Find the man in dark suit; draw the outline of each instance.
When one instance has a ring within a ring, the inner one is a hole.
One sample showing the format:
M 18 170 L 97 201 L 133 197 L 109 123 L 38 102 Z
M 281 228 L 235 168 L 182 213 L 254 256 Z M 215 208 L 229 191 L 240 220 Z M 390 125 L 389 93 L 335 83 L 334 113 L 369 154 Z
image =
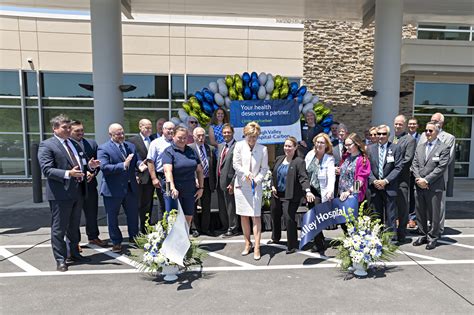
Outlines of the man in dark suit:
M 450 160 L 450 147 L 438 139 L 440 129 L 435 121 L 428 122 L 425 129 L 426 139 L 426 143 L 418 145 L 413 163 L 411 169 L 415 178 L 416 186 L 415 197 L 416 195 L 416 212 L 417 224 L 422 236 L 413 243 L 414 246 L 419 246 L 426 243 L 426 249 L 430 250 L 435 248 L 441 235 L 440 227 L 441 207 L 443 191 L 446 189 L 444 175 Z M 428 224 L 429 220 L 430 226 Z
M 138 186 L 138 210 L 140 222 L 140 232 L 146 234 L 145 225 L 146 218 L 148 214 L 148 223 L 151 224 L 151 220 L 153 204 L 153 200 L 154 188 L 147 167 L 144 171 L 138 172 L 137 176 Z M 130 143 L 134 144 L 140 160 L 146 161 L 148 151 L 151 141 L 150 136 L 152 132 L 152 124 L 150 120 L 146 119 L 141 119 L 139 122 L 139 134 L 134 136 L 129 139 Z
M 233 193 L 233 189 L 235 176 L 235 171 L 233 167 L 233 152 L 236 141 L 234 139 L 234 128 L 229 124 L 224 124 L 222 131 L 225 143 L 218 144 L 216 170 L 218 202 L 220 220 L 225 231 L 222 237 L 230 237 L 239 234 L 239 219 L 236 213 L 235 200 Z
M 396 145 L 388 141 L 390 133 L 390 128 L 386 125 L 377 126 L 378 144 L 374 144 L 369 147 L 368 151 L 371 168 L 371 172 L 369 176 L 369 185 L 371 196 L 371 202 L 374 207 L 376 212 L 380 218 L 392 232 L 397 232 L 396 220 L 397 216 L 396 207 L 396 200 L 398 185 L 398 177 L 402 167 L 402 160 L 399 149 Z M 398 238 L 394 236 L 394 242 Z
M 415 202 L 415 179 L 410 171 L 410 178 L 409 211 L 409 220 L 407 228 L 412 229 L 416 229 L 416 225 Z M 408 121 L 408 133 L 411 137 L 415 139 L 417 146 L 421 136 L 417 131 L 419 127 L 418 121 L 415 117 L 411 117 Z
M 138 233 L 138 187 L 135 174 L 137 168 L 141 171 L 145 170 L 146 166 L 138 158 L 135 147 L 132 143 L 125 141 L 124 130 L 120 124 L 114 123 L 109 126 L 109 133 L 111 140 L 98 146 L 98 157 L 101 163 L 101 168 L 103 175 L 100 189 L 100 193 L 103 197 L 105 210 L 106 210 L 109 235 L 113 245 L 112 251 L 119 254 L 122 250 L 122 245 L 123 237 L 118 225 L 118 216 L 121 205 L 126 215 L 130 243 L 134 243 L 134 238 Z
M 79 229 L 83 200 L 87 187 L 85 175 L 88 169 L 92 170 L 99 166 L 99 161 L 92 159 L 87 163 L 84 153 L 79 145 L 69 139 L 71 131 L 69 118 L 62 114 L 51 119 L 53 137 L 41 142 L 39 146 L 38 157 L 40 166 L 43 174 L 46 178 L 46 193 L 52 214 L 51 239 L 53 254 L 57 264 L 57 270 L 63 272 L 67 271 L 68 267 L 66 263 L 78 261 L 83 262 L 91 260 L 80 255 L 77 247 L 80 241 L 80 233 Z M 66 235 L 70 242 L 70 257 L 67 257 L 67 247 L 64 239 Z
M 163 135 L 163 126 L 164 124 L 167 120 L 164 118 L 160 118 L 156 120 L 156 133 L 151 134 L 150 137 L 151 141 L 152 141 L 159 138 Z
M 99 239 L 99 231 L 97 219 L 98 215 L 98 200 L 97 181 L 96 177 L 100 170 L 100 168 L 96 168 L 93 172 L 87 171 L 87 193 L 83 205 L 83 211 L 85 216 L 86 226 L 86 233 L 88 237 L 88 243 L 101 246 L 106 246 L 107 242 Z M 71 137 L 81 148 L 85 154 L 87 161 L 91 158 L 97 159 L 97 150 L 98 146 L 95 140 L 84 138 L 84 128 L 82 122 L 78 121 L 73 121 L 71 124 Z
M 416 140 L 411 135 L 406 132 L 406 117 L 403 115 L 398 115 L 394 121 L 394 129 L 395 135 L 393 141 L 399 148 L 402 161 L 402 165 L 400 173 L 398 177 L 398 188 L 396 200 L 399 221 L 397 230 L 398 242 L 401 243 L 405 242 L 406 236 L 406 229 L 408 222 L 409 203 L 408 199 L 409 195 L 410 179 L 411 175 L 410 168 L 414 157 L 416 145 Z
M 216 185 L 216 173 L 215 175 L 216 166 L 214 154 L 214 147 L 205 143 L 206 136 L 205 131 L 202 127 L 196 127 L 193 131 L 194 143 L 189 145 L 196 153 L 199 156 L 203 170 L 204 180 L 204 188 L 202 196 L 200 199 L 201 209 L 201 215 L 199 216 L 197 209 L 197 201 L 196 204 L 196 208 L 194 214 L 194 223 L 197 229 L 198 230 L 193 231 L 193 236 L 198 236 L 200 232 L 202 234 L 211 235 L 210 229 L 211 199 L 212 193 L 215 189 Z

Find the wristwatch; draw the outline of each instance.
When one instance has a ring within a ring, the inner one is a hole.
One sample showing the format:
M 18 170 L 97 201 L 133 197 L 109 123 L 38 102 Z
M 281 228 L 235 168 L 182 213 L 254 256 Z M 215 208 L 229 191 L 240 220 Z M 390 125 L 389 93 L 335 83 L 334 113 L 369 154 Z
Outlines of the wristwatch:
M 309 189 L 308 187 L 305 191 L 307 192 L 305 193 L 310 193 L 311 191 L 310 187 Z

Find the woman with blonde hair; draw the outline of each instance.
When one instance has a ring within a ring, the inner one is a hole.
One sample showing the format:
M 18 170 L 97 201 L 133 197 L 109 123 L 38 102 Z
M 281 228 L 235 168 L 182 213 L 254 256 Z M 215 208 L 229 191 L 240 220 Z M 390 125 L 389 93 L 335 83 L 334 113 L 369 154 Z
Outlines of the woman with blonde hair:
M 266 146 L 256 143 L 261 131 L 259 124 L 255 122 L 249 122 L 244 129 L 244 139 L 235 144 L 233 159 L 233 167 L 235 171 L 234 191 L 236 208 L 236 213 L 241 216 L 241 222 L 245 243 L 245 247 L 242 253 L 243 256 L 247 255 L 254 250 L 254 259 L 258 261 L 261 257 L 260 250 L 261 228 L 261 211 L 263 190 L 262 189 L 262 182 L 268 170 L 268 155 Z M 250 218 L 252 218 L 255 243 L 254 248 L 250 239 Z

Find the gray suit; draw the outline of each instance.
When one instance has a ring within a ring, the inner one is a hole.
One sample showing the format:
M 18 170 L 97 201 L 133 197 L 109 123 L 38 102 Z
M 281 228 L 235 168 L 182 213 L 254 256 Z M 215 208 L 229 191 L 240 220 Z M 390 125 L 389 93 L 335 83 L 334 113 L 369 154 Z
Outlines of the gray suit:
M 416 145 L 416 141 L 411 135 L 404 133 L 398 136 L 396 141 L 399 148 L 402 161 L 402 167 L 398 179 L 398 188 L 396 200 L 399 224 L 398 227 L 398 239 L 403 240 L 406 235 L 406 227 L 408 223 L 409 202 L 408 197 L 409 197 L 410 177 L 411 177 L 410 168 L 414 157 Z
M 223 228 L 232 233 L 236 233 L 239 228 L 239 221 L 236 213 L 235 200 L 234 195 L 229 193 L 227 189 L 228 185 L 234 186 L 235 172 L 233 165 L 233 153 L 236 141 L 232 140 L 232 144 L 228 147 L 227 152 L 223 160 L 222 159 L 223 152 L 226 146 L 226 143 L 221 143 L 218 147 L 216 169 L 219 215 Z
M 454 165 L 455 157 L 454 153 L 455 147 L 455 137 L 449 133 L 443 130 L 441 130 L 438 135 L 438 139 L 445 144 L 450 148 L 450 156 L 448 166 L 445 171 L 444 175 L 444 179 L 447 186 L 445 190 L 443 191 L 442 196 L 441 206 L 440 223 L 440 227 L 441 235 L 444 231 L 445 218 L 446 210 L 446 194 L 449 189 L 448 187 L 452 186 L 452 182 L 454 179 Z M 420 137 L 419 144 L 426 144 L 426 136 L 424 132 Z M 450 190 L 451 195 L 453 190 Z
M 68 152 L 60 141 L 55 136 L 41 142 L 39 146 L 38 155 L 39 163 L 43 174 L 46 178 L 46 194 L 49 202 L 52 215 L 51 234 L 51 239 L 53 254 L 57 263 L 64 263 L 67 257 L 67 249 L 64 237 L 66 235 L 70 242 L 71 255 L 79 255 L 78 246 L 80 239 L 80 234 L 79 229 L 84 196 L 87 184 L 85 180 L 79 183 L 75 178 L 65 178 L 66 171 L 71 170 L 78 162 L 74 163 Z M 84 157 L 84 153 L 78 144 L 74 141 L 70 141 L 80 156 Z M 82 169 L 86 171 L 87 165 L 82 165 Z
M 418 145 L 412 165 L 411 170 L 415 178 L 424 178 L 428 183 L 428 189 L 422 189 L 416 186 L 415 196 L 417 224 L 423 236 L 421 237 L 430 241 L 436 240 L 441 236 L 440 225 L 440 219 L 442 194 L 445 189 L 445 184 L 444 175 L 449 163 L 449 155 L 450 149 L 446 144 L 436 139 L 430 154 L 426 158 L 426 145 L 422 144 Z M 431 227 L 428 227 L 428 219 L 431 223 Z

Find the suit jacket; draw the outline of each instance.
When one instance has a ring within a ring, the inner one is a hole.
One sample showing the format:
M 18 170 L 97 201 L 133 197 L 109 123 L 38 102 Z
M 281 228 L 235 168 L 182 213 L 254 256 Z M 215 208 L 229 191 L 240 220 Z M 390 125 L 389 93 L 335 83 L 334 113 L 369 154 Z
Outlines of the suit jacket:
M 252 151 L 246 141 L 247 140 L 241 140 L 235 144 L 233 160 L 233 165 L 236 175 L 234 183 L 236 187 L 241 187 L 245 181 L 245 176 L 251 173 L 253 173 L 255 184 L 261 184 L 268 170 L 268 153 L 266 147 L 258 143 L 255 144 L 255 145 Z M 250 173 L 250 166 L 252 166 L 252 169 Z
M 127 155 L 134 154 L 128 169 L 124 169 L 124 162 L 125 160 L 116 144 L 110 140 L 103 144 L 99 145 L 98 150 L 98 158 L 100 161 L 103 174 L 100 190 L 100 194 L 106 197 L 122 198 L 126 196 L 129 184 L 133 193 L 137 193 L 138 187 L 135 175 L 136 168 L 142 162 L 137 156 L 135 146 L 131 143 L 126 141 L 123 143 Z
M 402 169 L 402 157 L 399 150 L 398 146 L 391 142 L 387 142 L 387 145 L 383 170 L 383 176 L 384 177 L 380 178 L 378 170 L 379 160 L 379 144 L 374 144 L 368 147 L 368 151 L 371 169 L 369 177 L 369 184 L 373 185 L 374 180 L 385 179 L 390 183 L 385 186 L 385 190 L 389 196 L 396 196 L 398 187 L 398 177 Z M 393 157 L 393 162 L 388 161 L 389 157 Z
M 342 148 L 342 156 L 339 148 L 339 143 L 337 143 L 337 144 L 333 146 L 333 156 L 335 161 L 335 165 L 338 166 L 342 165 L 343 162 L 348 155 L 346 150 L 344 146 Z
M 82 143 L 78 142 L 76 142 L 73 138 L 72 140 L 79 145 L 84 152 L 86 157 L 85 157 L 87 162 L 88 161 L 92 158 L 97 160 L 97 152 L 98 146 L 96 141 L 95 140 L 83 138 Z M 95 175 L 93 178 L 87 185 L 94 187 L 97 187 L 97 180 Z M 97 167 L 93 172 L 96 176 L 100 171 L 100 167 Z
M 216 160 L 214 154 L 214 147 L 207 144 L 204 144 L 205 149 L 209 167 L 209 184 L 212 192 L 213 191 L 214 191 L 216 187 Z M 198 157 L 201 158 L 200 153 L 195 142 L 191 144 L 188 145 L 195 151 L 195 152 Z
M 416 146 L 416 141 L 410 134 L 406 133 L 399 137 L 397 144 L 399 148 L 402 160 L 402 169 L 401 169 L 398 182 L 400 183 L 403 182 L 408 183 L 410 179 L 410 168 L 414 157 Z
M 443 130 L 442 129 L 439 133 L 437 138 L 442 142 L 447 145 L 450 149 L 450 157 L 449 164 L 451 164 L 454 160 L 455 141 L 455 137 L 451 134 Z M 418 143 L 420 145 L 425 144 L 427 140 L 426 135 L 424 132 L 422 135 L 421 133 L 420 139 Z
M 305 190 L 310 188 L 310 183 L 306 171 L 306 165 L 304 160 L 295 154 L 294 158 L 293 158 L 288 167 L 288 172 L 286 177 L 285 194 L 284 199 L 290 200 L 294 202 L 299 202 L 304 195 L 305 197 Z M 272 173 L 272 185 L 277 188 L 277 177 L 278 167 L 281 165 L 285 158 L 285 154 L 281 156 L 277 157 Z
M 221 159 L 223 151 L 225 147 L 226 143 L 222 143 L 218 145 L 217 157 L 216 166 L 216 179 L 218 176 L 218 169 L 221 165 L 221 171 L 219 181 L 220 189 L 224 192 L 229 184 L 233 186 L 235 177 L 235 171 L 233 167 L 233 153 L 236 142 L 235 139 L 230 147 L 229 147 L 226 155 L 221 164 Z
M 64 179 L 66 171 L 72 169 L 75 164 L 72 160 L 69 154 L 62 144 L 55 136 L 41 142 L 39 146 L 38 155 L 39 163 L 43 174 L 46 178 L 46 194 L 48 200 L 76 200 L 84 195 L 87 184 L 85 180 L 80 183 L 77 182 L 75 178 Z M 81 148 L 75 141 L 71 141 L 80 157 L 85 155 Z M 82 165 L 83 169 L 88 165 Z
M 411 168 L 414 178 L 423 178 L 428 181 L 429 189 L 436 191 L 441 191 L 445 190 L 445 186 L 444 173 L 449 164 L 450 154 L 450 148 L 444 143 L 440 141 L 436 141 L 427 159 L 426 156 L 426 145 L 422 144 L 418 145 Z
M 132 137 L 128 140 L 130 143 L 134 144 L 138 155 L 140 160 L 144 161 L 147 158 L 148 150 L 142 138 L 141 134 L 139 134 Z M 138 171 L 137 175 L 139 179 L 139 184 L 151 184 L 151 180 L 150 175 L 148 169 L 147 169 L 143 172 Z M 150 135 L 150 137 L 150 144 L 152 140 Z

